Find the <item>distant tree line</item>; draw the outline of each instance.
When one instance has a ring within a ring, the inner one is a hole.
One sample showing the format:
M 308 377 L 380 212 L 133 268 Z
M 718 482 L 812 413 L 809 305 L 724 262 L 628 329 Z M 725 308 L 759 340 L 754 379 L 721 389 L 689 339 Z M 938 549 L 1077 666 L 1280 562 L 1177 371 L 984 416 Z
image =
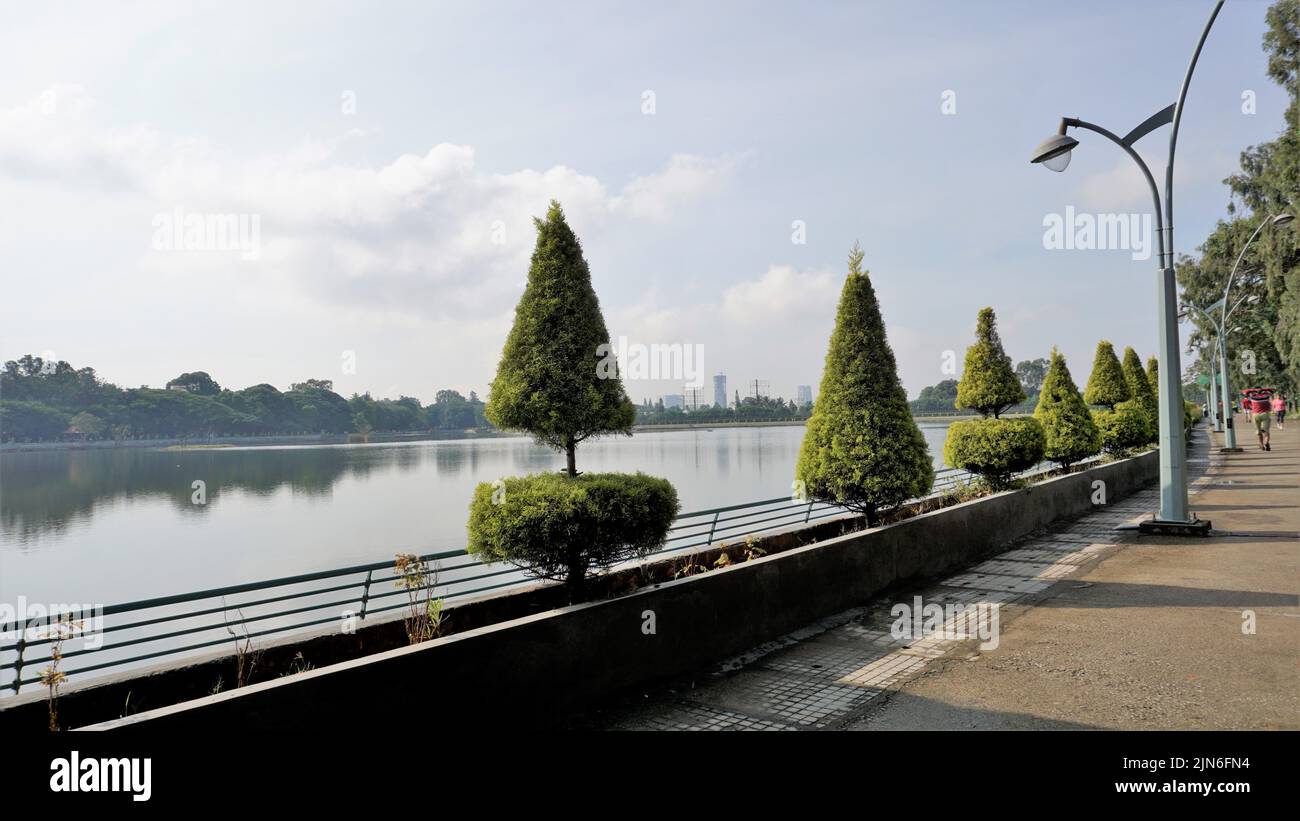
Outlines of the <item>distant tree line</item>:
M 908 402 L 913 413 L 940 413 L 958 415 L 966 414 L 975 415 L 975 411 L 968 409 L 957 410 L 958 379 L 948 379 L 922 389 L 916 399 Z M 1049 360 L 1045 358 L 1022 361 L 1015 366 L 1014 373 L 1024 391 L 1026 398 L 1006 409 L 1006 413 L 1019 414 L 1032 413 L 1037 405 L 1040 392 L 1049 368 Z
M 812 403 L 800 406 L 793 400 L 786 400 L 780 397 L 746 397 L 742 399 L 737 396 L 737 405 L 730 407 L 711 405 L 688 410 L 681 407 L 665 408 L 661 399 L 651 404 L 648 399 L 636 407 L 636 425 L 647 425 L 698 423 L 714 424 L 730 422 L 805 421 L 812 412 Z
M 5 363 L 0 375 L 0 441 L 58 440 L 70 435 L 90 439 L 276 434 L 372 432 L 411 432 L 492 427 L 484 415 L 484 404 L 472 391 L 468 399 L 453 390 L 439 390 L 432 405 L 423 406 L 417 398 L 373 399 L 367 392 L 345 399 L 333 391 L 332 380 L 312 379 L 293 384 L 285 393 L 265 383 L 238 390 L 223 388 L 205 371 L 184 372 L 161 389 L 145 387 L 125 389 L 101 379 L 91 367 L 76 368 L 64 361 L 48 362 L 30 354 Z

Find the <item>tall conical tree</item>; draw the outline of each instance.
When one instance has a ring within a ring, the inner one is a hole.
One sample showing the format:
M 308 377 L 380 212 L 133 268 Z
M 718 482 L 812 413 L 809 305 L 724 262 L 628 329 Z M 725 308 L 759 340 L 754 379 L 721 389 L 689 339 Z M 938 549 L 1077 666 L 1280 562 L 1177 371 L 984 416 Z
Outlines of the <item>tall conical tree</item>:
M 849 256 L 849 270 L 839 301 L 835 328 L 831 336 L 818 396 L 803 439 L 796 473 L 809 497 L 833 502 L 865 514 L 870 525 L 878 522 L 878 510 L 926 495 L 933 485 L 935 469 L 925 441 L 910 412 L 905 391 L 897 374 L 895 358 L 887 340 L 878 302 L 867 270 L 862 267 L 863 253 L 856 243 Z
M 636 410 L 626 395 L 609 342 L 609 336 L 579 241 L 568 225 L 558 202 L 552 201 L 544 219 L 534 219 L 538 233 L 525 290 L 516 308 L 515 321 L 506 342 L 486 408 L 487 419 L 500 428 L 528 431 L 541 443 L 566 453 L 568 475 L 576 476 L 576 445 L 589 437 L 612 433 L 630 434 Z
M 1130 390 L 1131 400 L 1141 409 L 1147 420 L 1151 440 L 1157 439 L 1159 422 L 1157 400 L 1144 371 L 1139 357 L 1133 348 L 1130 346 L 1125 348 L 1122 366 L 1126 382 Z
M 1047 373 L 1042 386 L 1034 416 L 1043 425 L 1046 441 L 1044 456 L 1068 469 L 1071 465 L 1100 452 L 1102 444 L 1097 426 L 1073 379 L 1063 355 L 1053 348 Z
M 1091 405 L 1100 405 L 1112 409 L 1118 404 L 1131 398 L 1131 391 L 1125 379 L 1121 365 L 1110 342 L 1102 339 L 1098 344 L 1091 373 L 1084 394 L 1084 400 Z
M 959 383 L 955 407 L 977 410 L 982 416 L 997 417 L 1009 407 L 1025 400 L 1024 389 L 1013 369 L 1010 357 L 1005 353 L 996 325 L 996 318 L 993 308 L 985 307 L 979 312 L 976 333 L 976 342 L 966 350 L 963 375 Z
M 1153 395 L 1158 403 L 1159 393 L 1159 378 L 1158 359 L 1153 355 L 1148 358 L 1146 365 L 1146 375 Z

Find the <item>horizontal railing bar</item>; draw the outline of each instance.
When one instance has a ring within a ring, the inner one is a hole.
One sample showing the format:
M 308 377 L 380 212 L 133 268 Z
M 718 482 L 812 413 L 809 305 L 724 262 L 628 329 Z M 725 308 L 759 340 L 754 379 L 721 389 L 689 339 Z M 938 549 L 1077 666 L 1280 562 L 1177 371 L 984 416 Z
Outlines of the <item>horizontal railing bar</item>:
M 827 501 L 792 501 L 791 496 L 680 513 L 670 526 L 663 547 L 643 555 L 644 559 L 701 547 L 718 546 L 725 540 L 787 526 L 857 513 Z M 395 569 L 392 560 L 346 567 L 108 606 L 91 615 L 109 616 L 318 581 Z M 251 608 L 367 586 L 367 580 L 359 578 L 354 581 L 193 611 L 154 617 L 102 628 L 102 634 L 197 618 L 235 609 Z M 536 576 L 452 591 L 446 589 L 527 570 L 514 566 L 498 564 L 500 568 L 455 579 L 438 578 L 432 589 L 443 589 L 442 599 L 454 599 L 537 581 Z M 62 654 L 63 659 L 225 628 L 228 623 L 198 626 Z M 201 649 L 237 639 L 224 638 L 79 668 L 71 672 L 86 672 Z M 956 468 L 937 469 L 930 495 L 903 504 L 910 504 L 939 496 L 976 478 L 972 473 Z M 241 619 L 237 624 L 279 618 L 357 603 L 361 598 L 314 604 Z M 238 638 L 251 638 L 314 626 L 336 620 L 330 617 L 255 631 Z M 466 549 L 432 552 L 416 557 L 425 563 L 473 556 Z M 434 574 L 493 567 L 494 563 L 472 561 L 433 569 Z M 52 624 L 64 614 L 52 614 L 20 623 L 25 631 Z M 1052 466 L 1038 466 L 1017 474 L 1015 478 L 1029 478 L 1057 470 Z M 404 595 L 410 591 L 400 588 L 370 595 L 370 601 Z M 411 606 L 405 601 L 368 610 L 367 616 Z M 369 580 L 368 586 L 399 582 L 404 577 L 395 572 L 390 576 Z M 53 643 L 55 637 L 43 636 L 21 642 L 25 647 Z M 16 652 L 19 643 L 0 643 L 0 652 Z M 0 625 L 0 632 L 14 632 L 20 621 Z M 23 667 L 53 660 L 49 657 L 23 661 Z M 12 663 L 0 665 L 0 670 L 17 668 L 17 659 Z M 20 681 L 20 686 L 41 680 L 37 678 Z M 1101 459 L 1096 457 L 1079 462 L 1084 465 Z M 791 505 L 787 510 L 772 506 Z

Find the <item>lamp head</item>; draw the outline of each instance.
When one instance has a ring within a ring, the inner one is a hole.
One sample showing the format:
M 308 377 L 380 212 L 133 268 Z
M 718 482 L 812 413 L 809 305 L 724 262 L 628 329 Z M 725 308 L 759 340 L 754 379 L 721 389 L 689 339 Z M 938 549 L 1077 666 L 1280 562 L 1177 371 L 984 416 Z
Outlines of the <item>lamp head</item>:
M 1051 171 L 1062 172 L 1067 168 L 1070 162 L 1072 149 L 1078 145 L 1078 140 L 1066 134 L 1059 133 L 1053 135 L 1045 140 L 1036 148 L 1031 156 L 1031 163 L 1040 163 Z
M 1272 223 L 1278 226 L 1290 223 L 1294 218 L 1292 214 L 1288 213 L 1280 213 L 1272 217 Z

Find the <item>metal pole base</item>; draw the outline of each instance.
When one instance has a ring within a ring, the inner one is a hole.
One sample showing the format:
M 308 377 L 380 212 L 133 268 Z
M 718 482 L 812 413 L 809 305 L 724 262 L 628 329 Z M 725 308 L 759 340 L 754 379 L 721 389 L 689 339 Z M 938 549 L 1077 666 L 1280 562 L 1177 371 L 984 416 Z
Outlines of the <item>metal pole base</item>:
M 1240 447 L 1223 447 L 1218 450 L 1219 453 L 1240 453 L 1244 452 L 1244 449 Z
M 1153 518 L 1139 523 L 1138 530 L 1140 535 L 1150 535 L 1192 537 L 1209 537 L 1212 525 L 1211 521 L 1194 518 L 1190 521 L 1167 521 Z

